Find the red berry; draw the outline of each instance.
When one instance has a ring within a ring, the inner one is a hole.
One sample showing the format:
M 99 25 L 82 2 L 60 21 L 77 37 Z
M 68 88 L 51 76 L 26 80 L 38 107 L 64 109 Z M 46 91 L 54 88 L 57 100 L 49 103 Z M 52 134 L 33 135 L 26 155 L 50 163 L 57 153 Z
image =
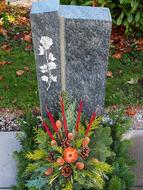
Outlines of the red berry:
M 45 175 L 48 176 L 52 174 L 53 172 L 53 168 L 49 168 L 45 171 Z
M 57 128 L 60 129 L 62 128 L 62 122 L 59 120 L 57 120 L 56 123 Z
M 60 166 L 64 165 L 65 161 L 62 157 L 59 157 L 57 160 L 57 164 Z
M 77 162 L 76 164 L 76 168 L 80 170 L 84 169 L 84 163 L 82 162 Z
M 51 141 L 51 146 L 57 146 L 57 142 L 54 140 Z
M 68 133 L 68 138 L 69 140 L 73 140 L 74 136 L 73 133 Z
M 85 137 L 82 142 L 82 146 L 84 147 L 88 146 L 88 145 L 90 142 L 90 138 L 89 137 Z

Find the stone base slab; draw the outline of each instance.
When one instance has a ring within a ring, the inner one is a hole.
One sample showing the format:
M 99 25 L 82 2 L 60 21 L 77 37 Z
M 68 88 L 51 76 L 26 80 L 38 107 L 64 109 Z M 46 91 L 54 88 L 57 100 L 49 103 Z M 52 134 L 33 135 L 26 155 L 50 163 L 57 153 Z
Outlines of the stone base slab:
M 143 190 L 143 130 L 131 130 L 133 131 L 128 131 L 124 136 L 124 138 L 129 139 L 131 139 L 133 143 L 132 142 L 132 146 L 129 151 L 130 155 L 137 161 L 137 163 L 133 169 L 134 173 L 135 173 L 136 181 L 135 188 L 131 190 Z
M 16 136 L 17 132 L 0 132 L 0 188 L 4 189 L 7 188 L 7 189 L 13 185 L 17 184 L 16 183 L 16 162 L 13 157 L 13 152 L 15 151 L 19 151 L 21 147 L 20 144 L 16 138 Z

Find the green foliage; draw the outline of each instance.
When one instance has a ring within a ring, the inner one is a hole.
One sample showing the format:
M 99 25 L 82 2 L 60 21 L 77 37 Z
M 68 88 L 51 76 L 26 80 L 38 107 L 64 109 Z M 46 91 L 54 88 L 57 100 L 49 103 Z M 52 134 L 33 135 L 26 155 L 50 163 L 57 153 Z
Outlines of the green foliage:
M 15 190 L 27 190 L 27 189 L 25 185 L 27 178 L 28 180 L 29 173 L 25 177 L 25 171 L 29 163 L 29 160 L 26 158 L 25 153 L 30 151 L 34 151 L 37 147 L 37 144 L 34 143 L 34 134 L 35 134 L 34 130 L 35 128 L 39 123 L 38 119 L 34 118 L 31 113 L 28 113 L 25 117 L 25 121 L 21 120 L 20 121 L 21 125 L 21 129 L 25 135 L 21 134 L 17 137 L 20 141 L 22 146 L 22 148 L 20 152 L 15 152 L 15 154 L 14 155 L 17 161 L 18 174 L 17 175 L 17 186 L 12 188 Z
M 122 190 L 122 183 L 120 178 L 116 176 L 113 176 L 110 181 L 109 187 L 108 190 Z
M 126 29 L 126 33 L 129 33 L 133 31 L 131 30 L 137 29 L 141 31 L 143 31 L 143 21 L 142 23 L 143 17 L 143 11 L 142 13 L 143 5 L 142 0 L 61 0 L 61 4 L 80 5 L 86 6 L 90 6 L 94 4 L 98 6 L 103 6 L 108 7 L 110 8 L 114 24 L 120 25 L 124 25 Z
M 30 159 L 28 160 L 33 160 L 34 161 L 42 159 L 47 155 L 45 151 L 41 149 L 38 149 L 33 152 L 34 153 L 29 152 L 27 153 L 26 158 Z
M 96 147 L 94 151 L 94 153 L 98 159 L 102 161 L 106 161 L 107 158 L 114 154 L 111 150 L 110 147 L 110 146 L 112 143 L 111 131 L 110 127 L 103 128 L 105 127 L 101 126 L 100 127 L 96 129 L 95 133 L 95 137 L 96 141 L 94 141 L 94 138 L 91 143 L 91 148 L 92 146 L 92 145 Z
M 125 116 L 123 110 L 119 110 L 116 114 L 116 112 L 114 112 L 110 115 L 114 122 L 114 124 L 110 126 L 111 128 L 111 133 L 113 141 L 111 145 L 111 148 L 114 153 L 114 156 L 108 158 L 107 163 L 110 163 L 114 168 L 113 174 L 114 178 L 112 178 L 106 188 L 107 188 L 109 184 L 109 190 L 111 189 L 112 190 L 115 185 L 115 187 L 117 186 L 119 190 L 128 189 L 133 186 L 134 182 L 134 176 L 131 170 L 132 167 L 134 166 L 135 162 L 130 156 L 128 153 L 129 146 L 131 145 L 131 142 L 132 141 L 123 139 L 123 134 L 128 130 L 131 125 L 130 120 L 126 117 Z
M 28 181 L 26 185 L 28 188 L 33 188 L 34 187 L 36 189 L 42 189 L 40 188 L 44 187 L 45 184 L 47 184 L 47 180 L 44 179 L 44 180 L 40 177 L 37 178 L 33 180 Z
M 75 128 L 77 116 L 76 105 L 77 107 L 76 101 L 72 102 L 71 101 L 68 95 L 66 94 L 68 93 L 62 92 L 62 96 L 64 104 L 65 109 L 65 113 L 67 122 L 67 127 L 68 125 L 69 132 L 73 132 L 74 127 Z M 60 111 L 59 116 L 59 117 L 62 121 L 62 116 Z
M 118 25 L 124 25 L 126 29 L 126 33 L 130 33 L 133 29 L 137 29 L 141 31 L 143 31 L 143 22 L 142 24 L 143 14 L 142 9 L 143 7 L 142 0 L 118 0 L 114 1 L 114 0 L 109 1 L 103 0 L 98 0 L 99 5 L 109 7 L 111 11 L 113 19 L 113 22 Z
M 62 4 L 69 5 L 80 5 L 87 6 L 91 6 L 93 2 L 93 0 L 60 0 L 61 5 Z

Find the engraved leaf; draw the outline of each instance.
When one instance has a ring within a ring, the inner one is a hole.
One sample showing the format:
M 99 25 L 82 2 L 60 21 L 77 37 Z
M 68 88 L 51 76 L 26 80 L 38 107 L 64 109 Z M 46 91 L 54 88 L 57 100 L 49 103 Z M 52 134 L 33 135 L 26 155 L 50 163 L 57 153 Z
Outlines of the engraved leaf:
M 40 67 L 42 73 L 46 73 L 47 71 L 47 66 L 45 65 L 41 66 Z
M 57 82 L 57 76 L 55 76 L 51 75 L 51 79 L 53 82 Z
M 49 56 L 49 60 L 53 61 L 57 60 L 56 59 L 52 53 L 50 53 Z
M 41 77 L 42 81 L 48 82 L 49 80 L 50 79 L 46 76 L 44 75 Z
M 39 55 L 44 55 L 44 49 L 40 44 L 39 49 Z

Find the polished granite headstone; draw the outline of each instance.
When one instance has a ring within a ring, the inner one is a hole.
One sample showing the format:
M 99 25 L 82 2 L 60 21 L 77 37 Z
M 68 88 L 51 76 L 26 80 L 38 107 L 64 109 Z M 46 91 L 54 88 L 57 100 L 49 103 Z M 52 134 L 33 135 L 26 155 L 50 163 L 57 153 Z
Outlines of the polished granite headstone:
M 56 104 L 58 100 L 58 95 L 61 90 L 66 90 L 72 98 L 78 101 L 82 98 L 84 105 L 84 111 L 90 116 L 92 112 L 96 110 L 97 106 L 102 110 L 104 105 L 106 81 L 107 64 L 108 60 L 109 42 L 112 22 L 110 12 L 108 8 L 83 7 L 79 6 L 69 6 L 59 5 L 58 0 L 47 0 L 47 2 L 38 2 L 33 4 L 31 15 L 32 28 L 34 47 L 37 66 L 37 75 L 39 86 L 42 114 L 46 113 L 44 107 L 47 103 L 50 109 L 56 109 Z M 51 56 L 52 60 L 47 60 L 49 55 Z
M 105 94 L 106 80 L 107 65 L 108 59 L 109 46 L 109 42 L 111 31 L 111 17 L 109 9 L 105 8 L 86 7 L 76 6 L 61 6 L 59 12 L 60 16 L 64 17 L 65 22 L 64 26 L 65 30 L 65 42 L 66 46 L 65 51 L 66 60 L 65 73 L 66 89 L 69 94 L 78 101 L 82 98 L 84 105 L 84 110 L 89 116 L 96 110 L 97 106 L 99 107 L 101 112 L 104 105 Z
M 31 16 L 31 23 L 32 33 L 34 48 L 36 63 L 37 72 L 37 76 L 39 92 L 41 109 L 43 116 L 45 116 L 45 108 L 48 104 L 48 107 L 50 111 L 54 111 L 57 106 L 58 102 L 58 97 L 60 93 L 61 89 L 61 75 L 60 54 L 60 50 L 59 29 L 60 29 L 59 22 L 59 17 L 57 12 L 59 8 L 59 2 L 56 0 L 49 0 L 46 2 L 41 2 L 41 1 L 33 3 L 30 18 Z

